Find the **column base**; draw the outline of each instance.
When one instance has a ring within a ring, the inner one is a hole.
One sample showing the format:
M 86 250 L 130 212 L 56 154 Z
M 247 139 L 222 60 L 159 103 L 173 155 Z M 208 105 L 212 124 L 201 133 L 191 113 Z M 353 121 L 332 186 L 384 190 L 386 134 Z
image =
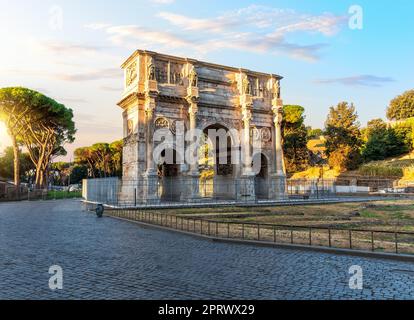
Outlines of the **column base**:
M 145 173 L 143 181 L 144 185 L 143 186 L 143 202 L 146 204 L 159 204 L 160 202 L 160 197 L 158 193 L 158 176 L 155 171 L 156 170 L 150 170 Z
M 246 173 L 248 174 L 244 174 L 239 178 L 238 183 L 237 201 L 248 202 L 256 202 L 257 198 L 256 199 L 255 184 L 255 174 L 253 173 Z
M 286 175 L 283 173 L 276 173 L 278 174 L 274 174 L 269 177 L 269 198 L 273 200 L 285 200 L 287 199 L 286 186 Z
M 182 201 L 191 202 L 199 202 L 203 199 L 200 197 L 199 188 L 199 184 L 200 176 L 199 172 L 189 172 L 187 175 L 182 177 L 182 180 L 184 185 L 183 189 L 184 191 L 182 194 L 181 199 Z

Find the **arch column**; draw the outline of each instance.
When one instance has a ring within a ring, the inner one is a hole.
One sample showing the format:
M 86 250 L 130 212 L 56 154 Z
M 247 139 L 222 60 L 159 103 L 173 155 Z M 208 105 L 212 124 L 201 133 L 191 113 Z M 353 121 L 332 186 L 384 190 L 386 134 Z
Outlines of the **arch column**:
M 247 75 L 242 72 L 239 77 L 240 105 L 243 124 L 242 140 L 242 174 L 239 179 L 238 184 L 237 196 L 238 200 L 249 202 L 256 201 L 255 182 L 255 174 L 252 169 L 252 161 L 250 137 L 250 126 L 252 118 L 252 114 L 253 100 L 250 91 L 250 86 Z
M 275 167 L 275 172 L 271 176 L 271 184 L 270 191 L 272 199 L 284 199 L 286 194 L 286 176 L 284 166 L 282 136 L 283 107 L 283 101 L 276 96 L 272 102 L 272 108 L 274 119 L 274 145 Z
M 189 86 L 187 89 L 188 115 L 189 119 L 189 129 L 192 136 L 191 144 L 195 143 L 195 139 L 199 139 L 199 137 L 196 137 L 197 132 L 197 125 L 198 103 L 199 96 L 198 87 L 197 74 L 194 66 L 190 66 L 189 69 L 188 81 Z M 194 148 L 192 156 L 193 156 L 192 161 L 190 164 L 190 169 L 185 179 L 186 188 L 187 192 L 181 196 L 184 198 L 182 199 L 191 202 L 196 202 L 200 200 L 199 185 L 200 179 L 200 175 L 198 159 L 198 148 Z
M 154 143 L 153 139 L 154 133 L 154 114 L 156 107 L 156 100 L 158 96 L 158 86 L 153 74 L 153 70 L 152 59 L 148 59 L 148 78 L 145 84 L 145 103 L 144 107 L 145 115 L 146 139 L 146 171 L 144 175 L 143 183 L 144 203 L 153 204 L 159 203 L 160 199 L 158 192 L 158 175 L 155 166 L 153 153 L 154 149 Z

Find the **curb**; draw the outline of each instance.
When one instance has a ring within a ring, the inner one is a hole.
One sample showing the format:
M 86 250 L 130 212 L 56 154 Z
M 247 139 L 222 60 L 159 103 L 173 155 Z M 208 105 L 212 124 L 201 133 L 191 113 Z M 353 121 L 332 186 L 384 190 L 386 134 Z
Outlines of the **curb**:
M 294 244 L 285 244 L 262 241 L 248 240 L 225 238 L 204 235 L 157 225 L 152 224 L 139 221 L 129 220 L 129 219 L 106 215 L 105 217 L 137 224 L 141 226 L 180 234 L 219 243 L 229 243 L 241 245 L 247 245 L 265 247 L 270 247 L 282 249 L 309 251 L 333 254 L 378 259 L 382 259 L 405 262 L 414 262 L 414 255 L 400 254 L 386 253 L 356 250 L 326 247 L 320 246 L 314 246 Z

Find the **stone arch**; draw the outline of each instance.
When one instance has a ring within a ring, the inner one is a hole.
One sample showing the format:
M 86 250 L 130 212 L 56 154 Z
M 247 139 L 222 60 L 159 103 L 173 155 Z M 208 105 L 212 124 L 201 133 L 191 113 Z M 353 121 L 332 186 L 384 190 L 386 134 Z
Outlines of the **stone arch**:
M 235 196 L 235 178 L 238 174 L 239 167 L 238 164 L 240 161 L 239 154 L 234 152 L 233 148 L 239 149 L 238 137 L 233 135 L 235 135 L 235 131 L 233 127 L 221 121 L 210 121 L 203 124 L 202 129 L 204 134 L 208 135 L 209 129 L 222 130 L 226 131 L 226 142 L 215 136 L 215 141 L 211 141 L 212 137 L 208 137 L 209 147 L 213 147 L 213 151 L 208 154 L 204 158 L 208 157 L 211 162 L 205 168 L 201 170 L 200 191 L 202 195 L 213 197 L 217 199 L 233 199 Z M 207 171 L 208 175 L 204 175 Z
M 161 150 L 159 155 L 155 155 L 156 164 L 159 182 L 158 187 L 158 193 L 161 201 L 166 202 L 176 202 L 181 200 L 181 196 L 183 191 L 181 183 L 182 167 L 181 155 L 177 152 L 175 146 L 167 146 L 162 150 Z
M 255 191 L 257 199 L 269 199 L 269 176 L 270 172 L 269 167 L 269 158 L 264 152 L 259 152 L 254 154 L 252 158 L 253 164 L 253 170 L 255 174 Z

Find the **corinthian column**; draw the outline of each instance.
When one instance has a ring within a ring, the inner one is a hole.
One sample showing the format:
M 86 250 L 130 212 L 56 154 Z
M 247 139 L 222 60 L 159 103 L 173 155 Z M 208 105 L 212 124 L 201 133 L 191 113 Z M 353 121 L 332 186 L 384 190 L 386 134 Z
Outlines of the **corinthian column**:
M 146 137 L 147 135 L 146 152 L 146 162 L 147 174 L 155 174 L 155 166 L 153 156 L 153 146 L 154 124 L 154 116 L 155 102 L 153 98 L 148 98 L 146 102 L 145 109 Z
M 246 73 L 241 72 L 238 77 L 238 84 L 240 95 L 241 116 L 243 124 L 242 143 L 242 159 L 243 167 L 242 174 L 239 179 L 238 186 L 238 194 L 237 196 L 238 200 L 250 202 L 256 200 L 255 183 L 255 174 L 252 169 L 252 160 L 250 138 L 250 127 L 252 116 L 253 100 L 251 94 L 251 88 L 248 77 Z
M 243 170 L 243 174 L 246 175 L 250 174 L 252 171 L 251 165 L 252 161 L 251 151 L 250 140 L 250 125 L 252 117 L 252 114 L 250 110 L 246 108 L 245 107 L 242 111 L 243 131 L 243 163 L 244 165 Z
M 197 104 L 196 99 L 191 99 L 189 102 L 189 108 L 188 112 L 189 118 L 189 128 L 190 132 L 194 135 L 197 127 L 197 123 L 196 119 L 198 111 L 198 107 Z M 196 151 L 193 155 L 194 157 L 193 161 L 190 165 L 190 173 L 193 175 L 199 174 L 198 161 L 198 154 Z
M 274 115 L 275 137 L 275 146 L 276 164 L 275 168 L 276 170 L 276 174 L 279 175 L 283 175 L 286 173 L 284 172 L 283 157 L 282 134 L 283 108 L 281 105 L 277 105 L 272 108 Z
M 193 140 L 189 141 L 192 145 L 194 143 L 196 138 L 198 139 L 199 137 L 195 137 L 197 125 L 198 101 L 199 97 L 198 84 L 198 77 L 195 66 L 188 64 L 188 83 L 187 94 L 189 125 L 189 129 Z M 192 158 L 190 164 L 190 169 L 185 180 L 186 182 L 186 191 L 183 195 L 183 199 L 191 202 L 195 202 L 200 199 L 199 190 L 199 182 L 200 176 L 198 160 L 198 148 L 196 147 L 191 154 Z
M 154 146 L 153 135 L 154 137 L 154 115 L 158 93 L 158 85 L 155 76 L 155 65 L 152 57 L 147 56 L 147 65 L 145 87 L 145 102 L 144 106 L 145 114 L 146 138 L 146 172 L 144 176 L 144 183 L 143 188 L 144 192 L 144 202 L 149 203 L 159 203 L 158 184 L 158 178 L 155 166 L 153 154 Z

